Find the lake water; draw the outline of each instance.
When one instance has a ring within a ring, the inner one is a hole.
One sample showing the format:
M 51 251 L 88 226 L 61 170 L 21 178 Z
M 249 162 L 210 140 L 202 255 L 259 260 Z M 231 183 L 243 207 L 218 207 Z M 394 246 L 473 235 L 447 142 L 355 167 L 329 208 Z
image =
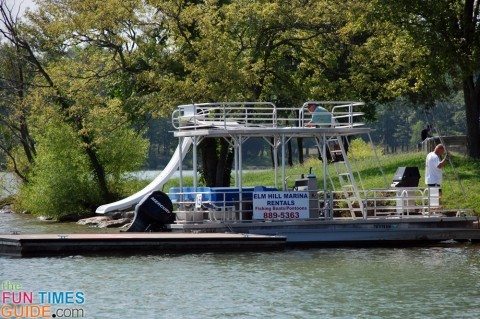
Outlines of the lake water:
M 72 305 L 53 304 L 51 309 L 61 309 L 66 306 L 84 311 L 84 318 L 380 318 L 480 318 L 480 245 L 466 245 L 420 248 L 334 249 L 308 249 L 263 253 L 214 253 L 179 255 L 161 255 L 93 257 L 76 256 L 52 258 L 31 258 L 25 259 L 0 257 L 0 281 L 21 284 L 22 290 L 34 292 L 34 301 L 39 292 L 56 292 L 75 291 L 83 294 L 85 302 Z M 97 230 L 70 224 L 55 224 L 41 223 L 29 216 L 10 214 L 0 214 L 0 233 L 8 233 L 13 230 L 24 232 L 44 232 L 57 233 L 91 231 Z
M 12 195 L 17 192 L 19 186 L 18 179 L 12 173 L 2 172 L 0 170 L 0 199 Z
M 157 177 L 162 171 L 160 170 L 143 170 L 145 171 L 140 171 L 129 173 L 128 172 L 127 176 L 132 177 L 136 179 L 150 181 Z M 269 168 L 258 168 L 254 170 L 252 169 L 244 169 L 243 172 L 244 173 L 256 172 L 266 170 L 270 171 L 273 169 Z M 194 172 L 192 171 L 194 170 L 183 170 L 181 174 L 185 177 L 192 177 Z M 173 179 L 174 178 L 179 178 L 180 175 L 178 170 L 172 174 Z M 233 177 L 233 173 L 232 171 L 232 175 Z

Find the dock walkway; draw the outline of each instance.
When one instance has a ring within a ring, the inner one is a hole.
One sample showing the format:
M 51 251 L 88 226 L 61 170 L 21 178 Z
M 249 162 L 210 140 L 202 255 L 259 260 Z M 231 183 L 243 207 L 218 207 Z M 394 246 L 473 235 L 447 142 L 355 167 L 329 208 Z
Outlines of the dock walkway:
M 284 248 L 286 243 L 286 237 L 278 236 L 226 233 L 120 233 L 116 234 L 28 234 L 0 235 L 0 255 L 20 257 L 36 257 L 58 255 L 115 254 L 130 254 L 153 253 L 157 254 L 168 253 L 181 253 L 221 251 L 221 252 L 240 251 L 278 250 Z

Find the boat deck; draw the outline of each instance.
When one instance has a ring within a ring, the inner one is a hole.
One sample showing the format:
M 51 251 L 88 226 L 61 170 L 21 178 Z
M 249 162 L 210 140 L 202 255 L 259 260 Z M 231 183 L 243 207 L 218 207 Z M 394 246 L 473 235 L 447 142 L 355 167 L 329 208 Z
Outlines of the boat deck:
M 238 127 L 234 126 L 230 127 L 215 127 L 204 127 L 180 130 L 174 132 L 174 137 L 190 137 L 197 136 L 220 137 L 227 137 L 241 135 L 245 137 L 262 137 L 279 136 L 283 135 L 291 137 L 301 137 L 305 138 L 325 135 L 326 136 L 345 136 L 366 134 L 371 132 L 371 128 L 359 127 L 352 128 L 344 127 L 328 127 L 324 128 L 320 127 L 281 127 L 277 128 L 267 127 Z
M 229 231 L 263 235 L 278 235 L 286 237 L 286 241 L 288 246 L 303 245 L 313 245 L 318 247 L 331 246 L 349 246 L 353 244 L 357 246 L 369 246 L 373 243 L 377 245 L 418 244 L 434 244 L 440 242 L 453 240 L 462 241 L 480 242 L 480 230 L 479 217 L 473 216 L 457 217 L 435 216 L 411 216 L 413 217 L 394 218 L 342 219 L 324 220 L 318 219 L 283 221 L 243 221 L 228 223 L 220 222 L 175 224 L 170 226 L 174 231 L 195 232 L 218 232 Z

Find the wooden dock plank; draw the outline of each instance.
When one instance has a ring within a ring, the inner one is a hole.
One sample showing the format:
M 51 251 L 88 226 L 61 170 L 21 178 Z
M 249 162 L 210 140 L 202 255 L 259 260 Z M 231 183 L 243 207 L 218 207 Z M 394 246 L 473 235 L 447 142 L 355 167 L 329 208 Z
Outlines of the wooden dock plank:
M 281 236 L 272 236 L 245 234 L 223 233 L 123 233 L 93 234 L 88 234 L 28 234 L 0 235 L 0 255 L 19 256 L 17 257 L 30 256 L 73 255 L 94 254 L 119 254 L 156 253 L 175 253 L 221 251 L 223 252 L 236 251 L 276 250 L 285 248 L 286 238 Z

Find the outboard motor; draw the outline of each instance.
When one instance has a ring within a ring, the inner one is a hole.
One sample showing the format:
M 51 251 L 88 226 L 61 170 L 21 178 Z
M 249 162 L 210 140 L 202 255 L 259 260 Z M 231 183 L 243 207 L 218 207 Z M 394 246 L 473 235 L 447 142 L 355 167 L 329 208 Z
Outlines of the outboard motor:
M 145 232 L 166 231 L 165 225 L 173 223 L 175 220 L 175 215 L 173 212 L 173 205 L 168 195 L 160 191 L 154 191 L 143 198 L 136 206 L 134 219 L 131 225 L 127 230 L 127 232 Z

